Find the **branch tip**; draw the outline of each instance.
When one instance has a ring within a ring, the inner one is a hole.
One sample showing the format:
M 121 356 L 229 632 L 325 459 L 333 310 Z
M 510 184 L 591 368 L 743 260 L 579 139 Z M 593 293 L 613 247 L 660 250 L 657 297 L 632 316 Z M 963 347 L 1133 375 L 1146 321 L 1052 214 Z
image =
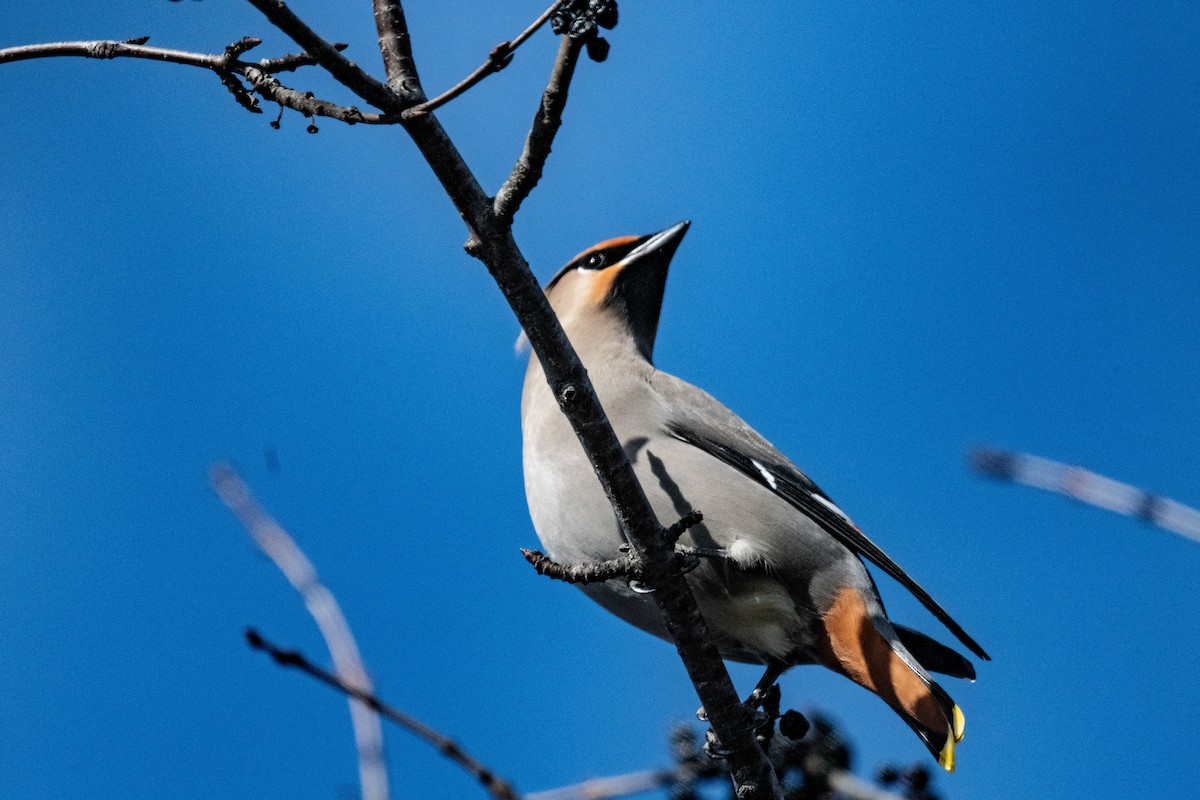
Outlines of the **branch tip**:
M 248 51 L 262 45 L 262 39 L 255 37 L 245 36 L 225 48 L 224 57 L 227 63 L 235 60 Z
M 557 580 L 572 584 L 586 584 L 600 582 L 617 578 L 627 578 L 634 580 L 640 577 L 641 572 L 635 559 L 630 555 L 604 561 L 570 565 L 556 562 L 538 550 L 521 548 L 522 554 L 538 574 Z
M 531 36 L 548 21 L 563 4 L 563 0 L 558 0 L 543 12 L 535 21 L 513 40 L 501 42 L 492 49 L 484 62 L 460 82 L 438 96 L 407 109 L 404 113 L 406 118 L 414 118 L 424 116 L 461 95 L 490 75 L 500 72 L 512 62 L 516 50 Z

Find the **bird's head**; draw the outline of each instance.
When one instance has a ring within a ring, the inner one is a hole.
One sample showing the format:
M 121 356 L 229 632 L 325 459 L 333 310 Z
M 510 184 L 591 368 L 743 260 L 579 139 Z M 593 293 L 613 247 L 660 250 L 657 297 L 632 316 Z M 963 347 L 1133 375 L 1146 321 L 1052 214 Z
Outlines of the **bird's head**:
M 627 236 L 606 240 L 585 250 L 574 258 L 553 277 L 545 289 L 549 301 L 573 340 L 592 334 L 603 336 L 614 324 L 630 334 L 637 348 L 646 359 L 650 360 L 656 335 L 669 264 L 691 222 L 683 221 L 660 232 L 642 236 Z

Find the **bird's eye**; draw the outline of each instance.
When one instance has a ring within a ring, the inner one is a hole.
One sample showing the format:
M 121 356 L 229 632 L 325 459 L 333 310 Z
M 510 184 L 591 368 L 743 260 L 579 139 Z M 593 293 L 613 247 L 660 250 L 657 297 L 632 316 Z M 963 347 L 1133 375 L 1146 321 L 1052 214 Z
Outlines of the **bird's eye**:
M 582 265 L 583 269 L 596 270 L 602 269 L 606 263 L 606 258 L 603 252 L 596 252 L 587 256 Z

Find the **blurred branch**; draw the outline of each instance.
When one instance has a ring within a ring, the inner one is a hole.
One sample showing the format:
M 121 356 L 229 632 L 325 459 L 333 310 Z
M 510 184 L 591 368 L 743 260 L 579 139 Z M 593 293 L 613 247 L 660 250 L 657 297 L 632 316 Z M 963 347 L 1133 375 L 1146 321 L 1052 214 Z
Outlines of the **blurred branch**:
M 1194 541 L 1200 541 L 1200 511 L 1171 499 L 1084 469 L 1026 453 L 1009 452 L 976 447 L 967 457 L 972 468 L 982 475 L 1059 493 L 1078 501 L 1127 516 L 1134 517 Z
M 676 771 L 667 769 L 661 770 L 648 770 L 592 779 L 568 786 L 527 794 L 524 800 L 604 800 L 638 794 L 669 787 L 676 782 Z
M 894 794 L 848 772 L 849 755 L 846 743 L 829 720 L 819 715 L 813 735 L 800 741 L 785 737 L 773 738 L 769 749 L 771 760 L 779 774 L 787 780 L 787 796 L 799 800 L 901 800 L 936 800 L 936 796 L 925 791 L 931 778 L 928 772 L 918 768 L 905 772 L 890 767 L 880 771 L 880 780 L 908 787 L 910 791 L 904 795 Z M 675 764 L 671 768 L 639 771 L 592 779 L 563 787 L 527 794 L 524 800 L 610 800 L 667 788 L 670 800 L 695 800 L 700 797 L 699 787 L 723 776 L 723 763 L 710 757 L 697 746 L 696 737 L 689 725 L 676 725 L 669 734 L 669 744 Z
M 357 694 L 370 695 L 373 690 L 351 630 L 333 595 L 321 582 L 311 562 L 288 533 L 262 507 L 232 467 L 219 463 L 210 470 L 210 483 L 224 504 L 231 510 L 259 548 L 270 558 L 300 595 L 326 643 L 341 683 L 355 687 L 349 703 L 359 760 L 359 770 L 364 800 L 388 800 L 388 781 L 383 756 L 382 732 L 379 718 L 371 706 L 354 699 Z
M 279 666 L 295 668 L 340 691 L 352 698 L 352 702 L 362 703 L 373 711 L 434 747 L 440 753 L 467 771 L 497 800 L 521 800 L 511 785 L 464 751 L 455 741 L 443 735 L 411 716 L 385 703 L 373 694 L 343 680 L 336 675 L 316 666 L 297 650 L 284 650 L 267 641 L 255 630 L 249 628 L 244 635 L 251 648 L 267 652 Z
M 611 800 L 670 787 L 678 782 L 680 775 L 678 770 L 663 769 L 659 770 L 647 770 L 593 779 L 564 787 L 526 794 L 523 800 Z M 829 787 L 846 800 L 906 800 L 903 797 L 878 787 L 848 772 L 836 771 L 828 776 Z

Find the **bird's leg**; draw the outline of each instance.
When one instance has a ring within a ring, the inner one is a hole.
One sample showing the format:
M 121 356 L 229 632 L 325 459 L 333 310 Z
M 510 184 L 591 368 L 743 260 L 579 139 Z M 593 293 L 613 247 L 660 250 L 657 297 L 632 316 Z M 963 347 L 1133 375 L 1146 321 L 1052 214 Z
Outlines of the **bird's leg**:
M 787 669 L 788 665 L 778 660 L 767 659 L 765 672 L 753 690 L 744 702 L 751 710 L 756 710 L 763 706 L 764 701 L 772 688 L 776 687 L 776 683 L 779 678 Z
M 754 719 L 753 726 L 759 733 L 760 741 L 769 742 L 775 720 L 779 715 L 779 691 L 777 680 L 789 666 L 783 662 L 768 658 L 765 672 L 743 704 L 751 711 Z M 719 757 L 727 755 L 710 739 L 704 749 L 710 756 Z M 707 713 L 703 707 L 695 713 L 700 721 L 708 721 Z
M 766 720 L 759 726 L 759 740 L 768 746 L 776 728 L 774 724 L 778 720 L 778 731 L 789 739 L 798 740 L 806 735 L 810 726 L 808 720 L 796 710 L 789 710 L 781 714 L 780 705 L 781 695 L 777 680 L 790 666 L 784 662 L 769 659 L 764 674 L 745 702 L 752 710 L 757 710 L 761 705 L 762 711 L 757 714 Z

